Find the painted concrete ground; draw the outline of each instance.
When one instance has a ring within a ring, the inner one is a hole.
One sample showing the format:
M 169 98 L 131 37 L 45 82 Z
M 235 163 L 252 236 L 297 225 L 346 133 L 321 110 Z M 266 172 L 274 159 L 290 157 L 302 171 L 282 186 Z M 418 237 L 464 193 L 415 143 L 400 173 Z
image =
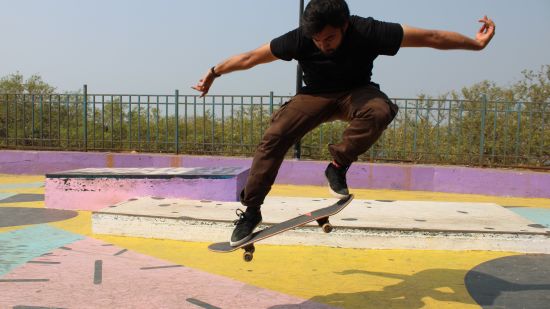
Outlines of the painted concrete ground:
M 315 247 L 285 246 L 262 246 L 253 263 L 243 263 L 240 253 L 220 254 L 208 252 L 206 243 L 198 243 L 95 235 L 91 233 L 91 213 L 44 210 L 43 193 L 44 176 L 0 176 L 0 308 L 317 308 L 330 307 L 353 308 L 516 308 L 548 308 L 550 303 L 550 257 L 545 255 L 523 255 L 514 253 L 473 251 L 462 252 L 414 250 L 367 250 Z M 550 226 L 550 199 L 499 198 L 484 196 L 379 190 L 353 190 L 357 197 L 365 199 L 493 202 L 508 207 L 522 216 L 545 226 Z M 299 186 L 276 186 L 272 195 L 327 197 L 325 188 Z

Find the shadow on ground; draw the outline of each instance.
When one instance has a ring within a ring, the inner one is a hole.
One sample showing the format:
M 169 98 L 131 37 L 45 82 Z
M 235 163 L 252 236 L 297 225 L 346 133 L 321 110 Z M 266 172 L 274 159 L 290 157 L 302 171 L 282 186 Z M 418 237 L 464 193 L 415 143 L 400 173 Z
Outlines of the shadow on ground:
M 449 302 L 466 305 L 478 305 L 484 308 L 547 308 L 550 303 L 550 255 L 539 255 L 531 255 L 509 256 L 482 263 L 470 271 L 446 269 L 429 269 L 410 275 L 397 274 L 359 270 L 347 270 L 337 274 L 344 275 L 368 275 L 401 280 L 399 283 L 385 287 L 380 291 L 367 291 L 352 293 L 337 293 L 314 297 L 300 305 L 286 305 L 276 306 L 271 308 L 298 308 L 309 305 L 313 302 L 343 308 L 421 308 L 427 306 L 426 298 L 430 298 L 436 301 Z
M 466 291 L 462 279 L 467 272 L 464 270 L 440 269 L 429 269 L 410 275 L 397 274 L 359 270 L 347 270 L 336 274 L 342 275 L 359 275 L 380 276 L 386 278 L 402 280 L 399 283 L 385 287 L 380 291 L 367 291 L 352 293 L 336 293 L 323 296 L 316 296 L 309 300 L 315 302 L 342 308 L 419 308 L 427 306 L 423 299 L 427 297 L 440 301 L 455 302 L 465 304 L 476 304 L 468 295 Z M 275 306 L 274 308 L 293 308 L 292 305 L 286 306 Z

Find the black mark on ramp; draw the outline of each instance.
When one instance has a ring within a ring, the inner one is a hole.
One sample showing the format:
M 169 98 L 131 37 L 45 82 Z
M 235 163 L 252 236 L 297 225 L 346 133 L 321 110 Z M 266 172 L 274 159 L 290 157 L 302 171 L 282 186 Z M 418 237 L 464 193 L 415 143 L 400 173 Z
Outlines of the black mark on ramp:
M 102 260 L 97 260 L 95 261 L 94 274 L 94 284 L 101 284 L 102 282 Z
M 187 301 L 188 302 L 197 306 L 202 307 L 200 308 L 211 309 L 222 309 L 219 307 L 217 307 L 201 301 L 193 298 L 188 298 Z
M 124 249 L 114 254 L 114 256 L 117 256 L 122 254 L 128 251 L 127 249 Z
M 50 280 L 48 279 L 0 279 L 0 282 L 47 282 Z
M 64 309 L 62 308 L 52 307 L 48 307 L 32 306 L 27 306 L 19 305 L 12 308 L 15 309 Z
M 139 268 L 142 270 L 160 269 L 167 268 L 171 268 L 184 267 L 181 265 L 169 265 L 167 266 L 161 266 L 149 267 L 145 267 Z

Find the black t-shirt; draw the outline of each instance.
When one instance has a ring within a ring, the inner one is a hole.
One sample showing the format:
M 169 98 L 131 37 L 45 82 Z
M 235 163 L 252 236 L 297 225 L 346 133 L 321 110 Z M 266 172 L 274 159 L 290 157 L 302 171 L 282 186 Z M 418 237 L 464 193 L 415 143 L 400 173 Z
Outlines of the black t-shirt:
M 403 30 L 400 24 L 379 21 L 372 18 L 365 18 L 357 16 L 351 16 L 349 26 L 339 48 L 329 56 L 325 55 L 317 48 L 312 39 L 305 36 L 301 28 L 298 28 L 272 40 L 270 44 L 271 51 L 277 58 L 288 61 L 294 59 L 298 61 L 303 71 L 303 78 L 306 85 L 300 93 L 312 93 L 344 91 L 365 85 L 370 83 L 374 61 L 378 55 L 395 55 L 399 50 L 403 37 Z

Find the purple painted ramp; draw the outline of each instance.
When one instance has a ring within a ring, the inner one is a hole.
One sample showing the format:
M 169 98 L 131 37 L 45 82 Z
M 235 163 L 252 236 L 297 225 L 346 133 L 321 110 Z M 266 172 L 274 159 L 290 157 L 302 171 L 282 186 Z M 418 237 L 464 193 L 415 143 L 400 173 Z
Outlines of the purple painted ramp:
M 136 197 L 153 196 L 166 198 L 203 199 L 222 201 L 238 201 L 240 192 L 244 186 L 249 169 L 241 167 L 224 167 L 222 168 L 105 168 L 101 169 L 91 168 L 47 174 L 45 188 L 45 204 L 47 208 L 51 208 L 75 210 L 98 210 Z
M 55 308 L 235 308 L 268 308 L 278 306 L 297 308 L 332 308 L 325 305 L 249 285 L 224 277 L 207 273 L 178 265 L 174 265 L 161 260 L 106 244 L 100 241 L 88 238 L 54 251 L 49 254 L 31 261 L 0 278 L 0 308 L 26 307 Z
M 550 173 L 519 170 L 461 167 L 457 166 L 440 166 L 401 164 L 382 164 L 354 163 L 348 173 L 348 184 L 353 188 L 411 190 L 506 196 L 550 198 Z M 154 154 L 98 153 L 0 150 L 0 173 L 15 174 L 41 174 L 69 169 L 97 167 L 161 167 L 228 167 L 232 166 L 250 168 L 251 158 Z M 316 185 L 326 185 L 323 173 L 327 162 L 285 160 L 276 179 L 277 184 Z

